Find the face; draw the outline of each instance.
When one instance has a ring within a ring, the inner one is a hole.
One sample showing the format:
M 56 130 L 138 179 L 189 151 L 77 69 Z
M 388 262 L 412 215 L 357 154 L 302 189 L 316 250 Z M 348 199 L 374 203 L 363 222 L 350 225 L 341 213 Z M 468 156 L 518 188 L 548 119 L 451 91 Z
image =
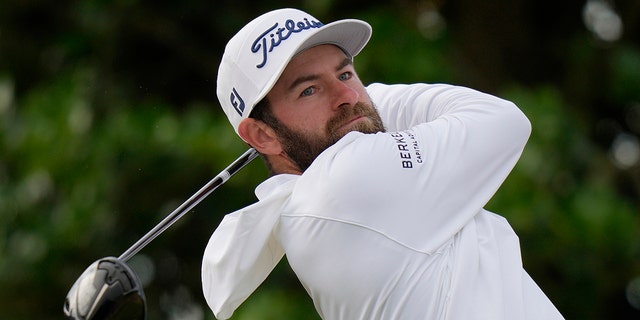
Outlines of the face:
M 365 88 L 357 76 L 351 61 L 342 50 L 333 45 L 320 45 L 302 52 L 292 59 L 278 81 L 267 96 L 272 113 L 278 123 L 270 123 L 278 137 L 286 154 L 304 171 L 320 153 L 351 131 L 359 131 L 365 133 L 372 133 L 384 131 L 384 126 L 367 93 Z

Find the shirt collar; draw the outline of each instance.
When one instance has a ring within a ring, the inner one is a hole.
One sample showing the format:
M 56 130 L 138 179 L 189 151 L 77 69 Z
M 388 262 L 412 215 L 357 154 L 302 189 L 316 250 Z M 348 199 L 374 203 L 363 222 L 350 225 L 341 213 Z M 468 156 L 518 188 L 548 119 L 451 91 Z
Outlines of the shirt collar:
M 255 190 L 255 193 L 259 200 L 263 200 L 273 194 L 280 189 L 286 187 L 286 185 L 293 185 L 292 182 L 296 180 L 301 175 L 289 174 L 279 174 L 269 178 L 258 185 Z

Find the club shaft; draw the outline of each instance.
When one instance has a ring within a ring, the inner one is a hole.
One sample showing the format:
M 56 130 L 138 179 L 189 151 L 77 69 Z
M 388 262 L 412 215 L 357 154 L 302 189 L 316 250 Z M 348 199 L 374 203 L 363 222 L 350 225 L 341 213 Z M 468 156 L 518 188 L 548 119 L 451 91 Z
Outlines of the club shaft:
M 258 156 L 258 152 L 251 147 L 237 159 L 211 180 L 198 191 L 166 217 L 158 224 L 123 253 L 118 259 L 126 262 L 148 244 L 188 212 L 205 198 L 218 187 L 223 184 L 233 175 Z

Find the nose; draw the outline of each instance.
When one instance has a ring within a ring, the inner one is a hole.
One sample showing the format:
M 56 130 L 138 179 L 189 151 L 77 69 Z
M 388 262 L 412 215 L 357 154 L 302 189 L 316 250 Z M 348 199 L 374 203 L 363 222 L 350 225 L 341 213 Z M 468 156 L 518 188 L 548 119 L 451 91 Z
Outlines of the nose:
M 358 101 L 359 95 L 358 91 L 350 86 L 346 83 L 342 81 L 336 80 L 333 86 L 334 91 L 335 95 L 334 94 L 335 99 L 333 104 L 334 108 L 340 108 L 344 106 L 351 106 L 355 105 Z

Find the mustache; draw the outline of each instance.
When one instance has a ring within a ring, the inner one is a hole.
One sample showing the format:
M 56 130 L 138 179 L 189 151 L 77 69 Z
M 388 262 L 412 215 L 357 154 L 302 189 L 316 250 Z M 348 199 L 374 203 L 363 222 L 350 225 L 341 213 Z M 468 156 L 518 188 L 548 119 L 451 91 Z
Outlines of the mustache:
M 333 132 L 339 128 L 344 124 L 354 118 L 362 116 L 371 117 L 370 115 L 372 111 L 373 106 L 369 104 L 361 102 L 357 102 L 353 107 L 344 107 L 339 110 L 339 113 L 328 121 L 326 127 L 326 131 L 329 133 Z

